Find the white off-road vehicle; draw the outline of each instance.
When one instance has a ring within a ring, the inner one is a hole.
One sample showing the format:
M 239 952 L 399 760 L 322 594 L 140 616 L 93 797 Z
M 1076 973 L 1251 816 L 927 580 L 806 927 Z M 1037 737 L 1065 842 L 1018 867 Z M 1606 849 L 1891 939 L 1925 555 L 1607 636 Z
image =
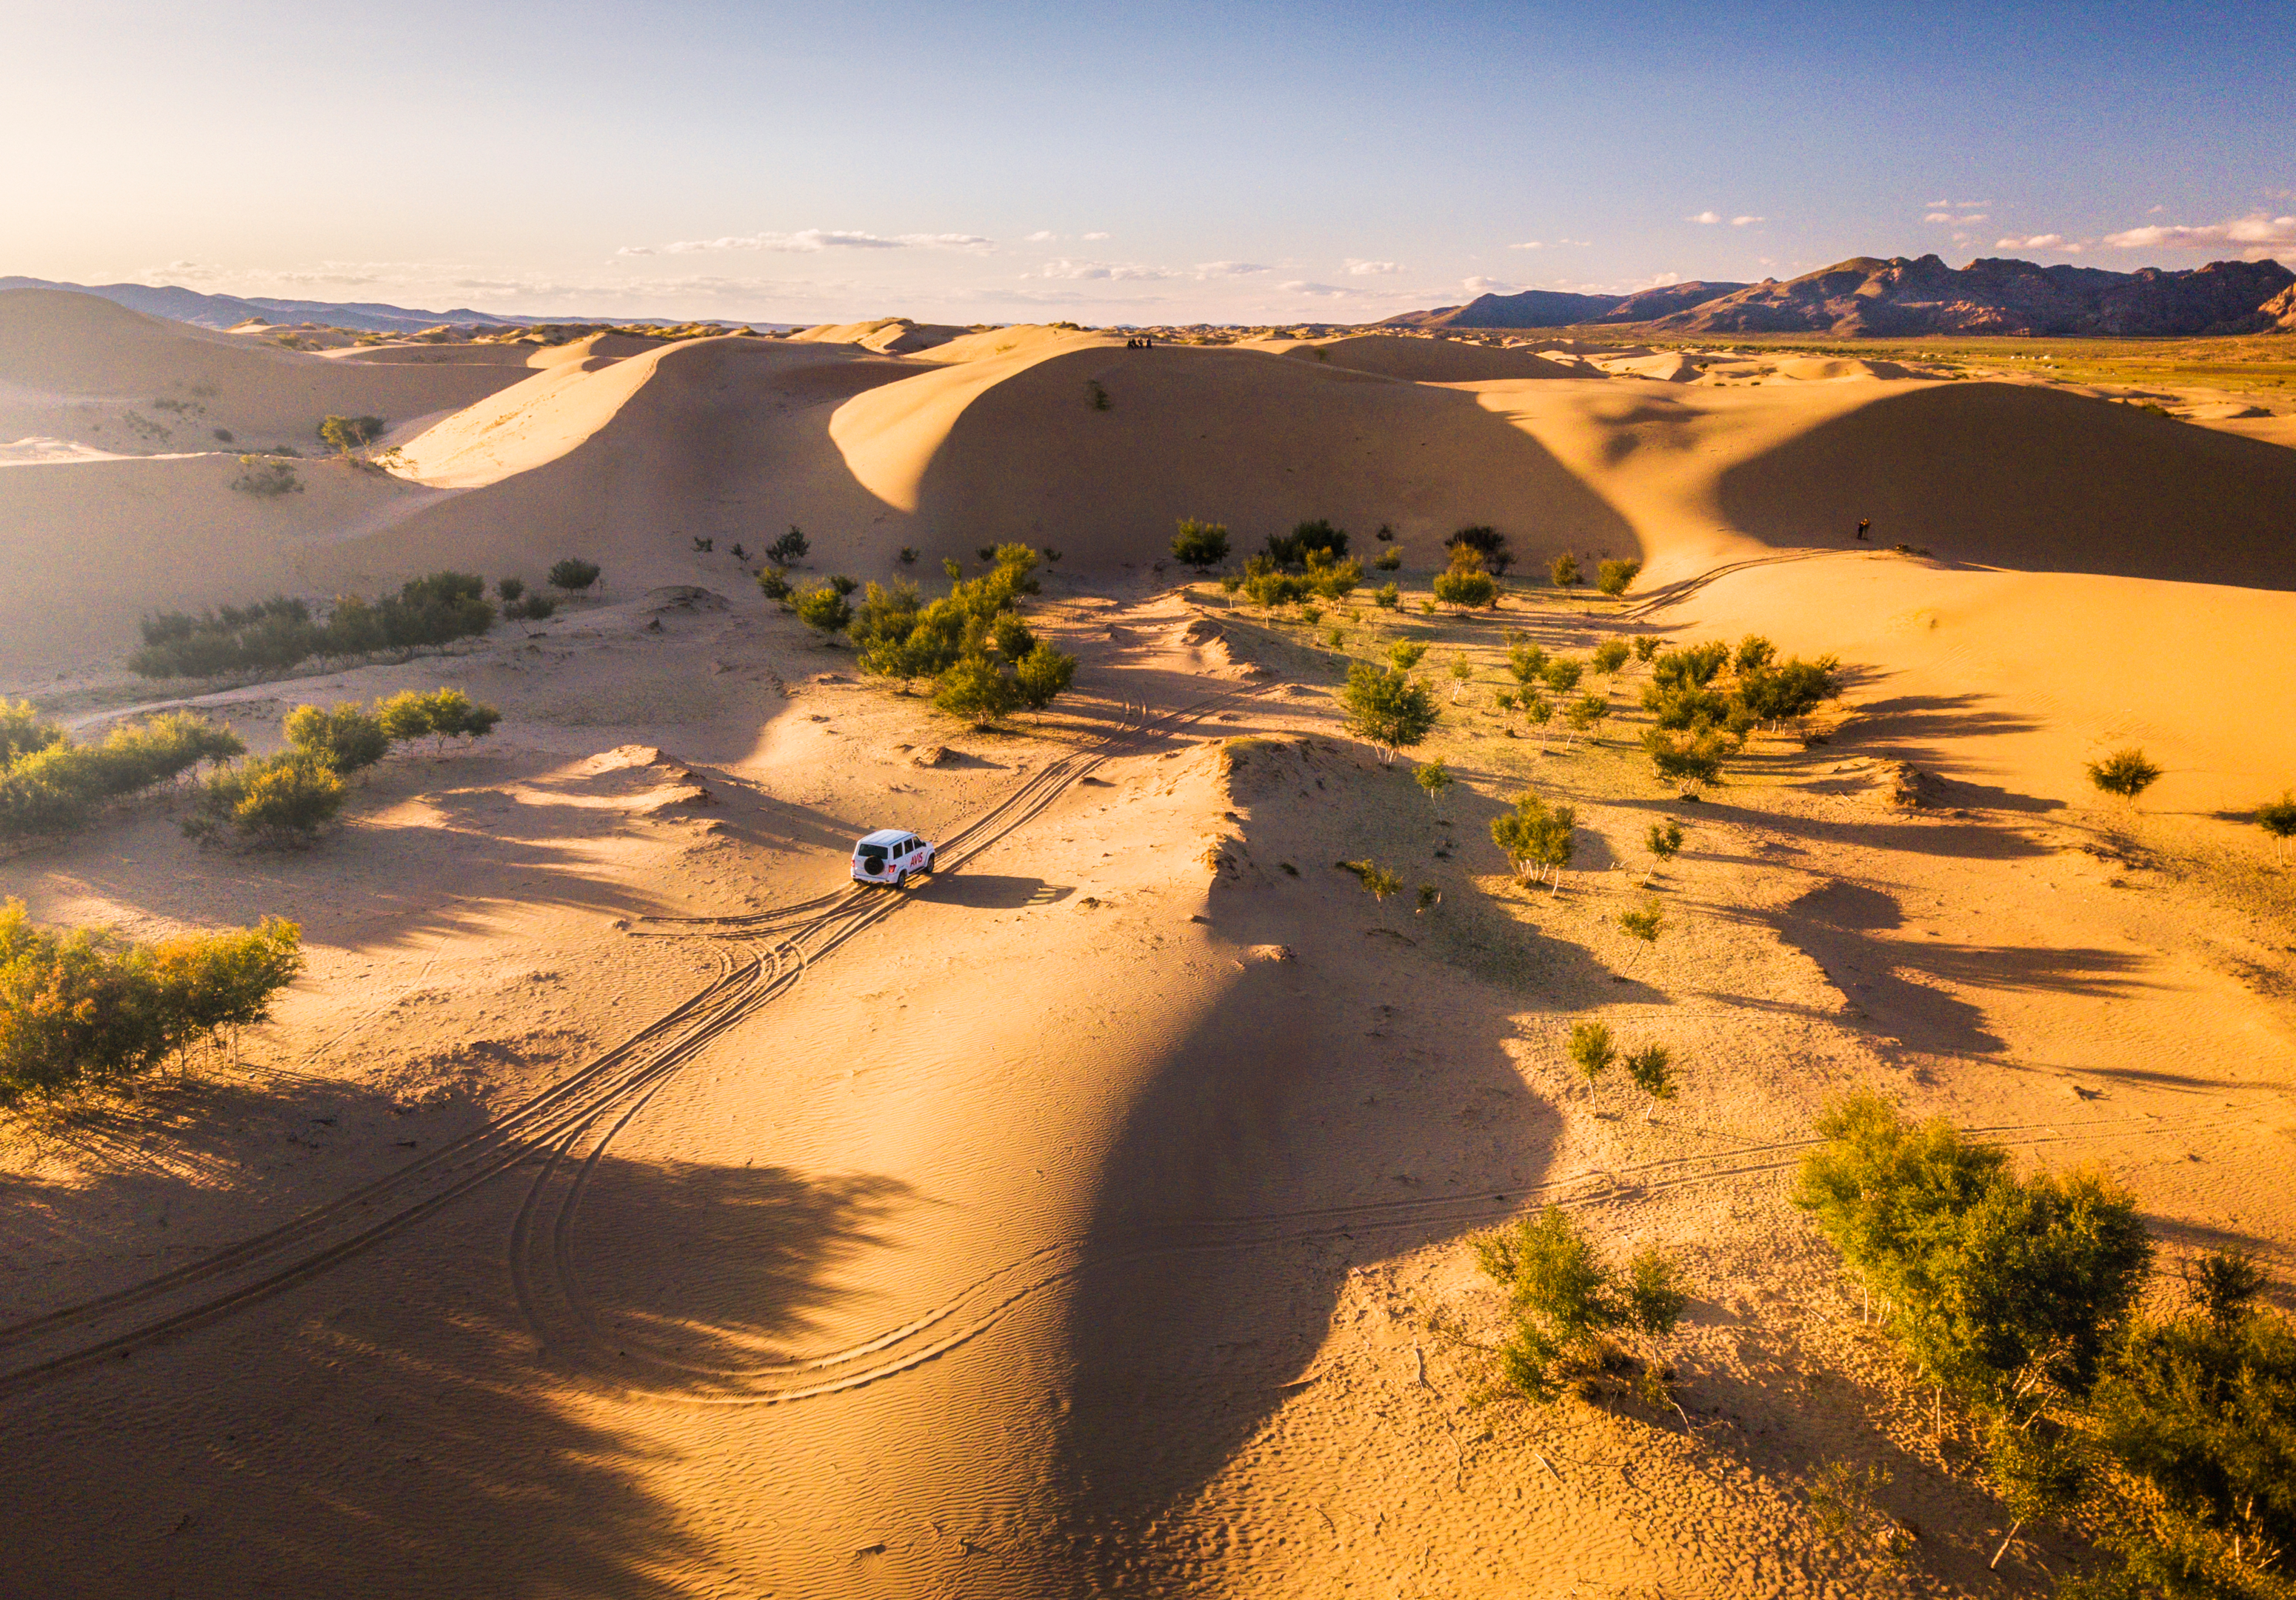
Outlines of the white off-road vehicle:
M 850 868 L 852 880 L 864 884 L 900 888 L 912 874 L 934 871 L 935 847 L 914 834 L 899 830 L 887 829 L 876 831 L 860 840 L 855 847 Z

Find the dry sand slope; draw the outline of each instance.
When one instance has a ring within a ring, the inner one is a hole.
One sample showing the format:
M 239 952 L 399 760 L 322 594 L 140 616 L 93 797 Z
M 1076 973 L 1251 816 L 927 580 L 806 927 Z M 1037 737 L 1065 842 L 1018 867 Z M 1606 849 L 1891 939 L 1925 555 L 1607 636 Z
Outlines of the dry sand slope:
M 119 639 L 146 604 L 391 580 L 433 564 L 526 572 L 577 552 L 606 562 L 615 598 L 451 656 L 226 692 L 210 703 L 259 735 L 291 704 L 455 683 L 507 712 L 488 744 L 387 762 L 332 841 L 289 858 L 198 855 L 160 805 L 0 863 L 37 916 L 158 931 L 285 914 L 305 923 L 314 967 L 237 1069 L 65 1122 L 8 1124 L 0 1185 L 0 1407 L 20 1449 L 0 1463 L 12 1581 L 38 1595 L 1700 1595 L 2038 1594 L 2065 1551 L 2043 1533 L 1988 1576 L 1997 1510 L 1935 1458 L 1925 1421 L 1783 1196 L 1793 1158 L 1828 1096 L 1868 1083 L 2051 1160 L 2103 1158 L 2133 1184 L 2172 1252 L 2243 1242 L 2289 1276 L 2294 898 L 2230 810 L 2296 780 L 2287 675 L 2289 452 L 2044 390 L 1808 373 L 1757 387 L 1467 371 L 1383 337 L 1301 350 L 1126 349 L 1108 336 L 1000 329 L 894 356 L 831 340 L 564 347 L 413 441 L 414 481 L 317 475 L 292 506 L 241 505 L 212 457 L 0 469 L 10 587 L 0 687 L 35 685 Z M 1465 783 L 1436 807 L 1338 730 L 1331 654 L 1136 575 L 1187 513 L 1226 517 L 1245 543 L 1299 515 L 1397 528 L 1417 564 L 1461 521 L 1497 522 L 1525 553 L 1642 551 L 1652 587 L 1625 609 L 1516 601 L 1498 621 L 1390 619 L 1480 663 L 1435 746 Z M 1009 537 L 1062 547 L 1043 620 L 1084 662 L 1073 703 L 1012 736 L 961 735 L 764 605 L 724 547 L 799 521 L 816 539 L 812 570 L 879 576 Z M 1488 710 L 1498 629 L 1511 623 L 1562 649 L 1613 632 L 1773 636 L 1844 656 L 1853 687 L 1832 744 L 1761 743 L 1706 804 L 1677 804 L 1624 745 L 1542 752 Z M 1481 1396 L 1496 1305 L 1457 1241 L 1549 1198 L 1574 1207 L 1607 1246 L 1664 1243 L 1691 1271 L 1681 1413 L 1539 1408 Z M 1890 1570 L 1812 1525 L 1809 1476 L 1831 1458 L 1888 1468 L 1888 1512 L 1923 1530 L 1913 1561 Z M 1561 1043 L 1583 1016 L 1677 1049 L 1685 1095 L 1656 1112 L 1572 1083 Z M 1560 895 L 1509 888 L 1486 824 L 1522 785 L 1581 806 L 1581 851 Z M 894 821 L 942 842 L 945 870 L 898 897 L 847 888 L 849 839 Z M 1689 822 L 1660 955 L 1636 958 L 1615 914 L 1639 900 L 1643 828 L 1666 813 Z M 2093 807 L 2078 761 L 2136 740 L 2170 767 L 2138 819 Z M 1443 895 L 1376 904 L 1333 861 L 1373 857 Z M 45 346 L 0 376 L 86 385 Z M 1855 549 L 1859 514 L 1929 558 Z M 1925 772 L 1926 807 L 1887 804 L 1905 760 Z M 102 561 L 77 567 L 53 529 L 74 515 Z

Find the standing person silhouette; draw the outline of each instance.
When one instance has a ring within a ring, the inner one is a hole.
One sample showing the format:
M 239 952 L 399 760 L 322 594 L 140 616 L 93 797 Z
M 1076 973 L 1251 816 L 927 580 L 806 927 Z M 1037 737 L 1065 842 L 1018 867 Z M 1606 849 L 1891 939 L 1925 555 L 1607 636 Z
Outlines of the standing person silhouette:
M 1868 541 L 1871 523 L 1870 519 L 1861 519 L 1858 524 L 1856 537 L 1861 541 Z

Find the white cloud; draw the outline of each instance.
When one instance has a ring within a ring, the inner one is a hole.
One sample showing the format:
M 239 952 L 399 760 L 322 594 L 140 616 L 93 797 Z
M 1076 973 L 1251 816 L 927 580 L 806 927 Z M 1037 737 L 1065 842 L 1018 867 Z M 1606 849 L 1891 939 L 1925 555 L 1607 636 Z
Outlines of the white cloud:
M 1266 273 L 1274 269 L 1269 267 L 1250 262 L 1217 261 L 1197 264 L 1193 269 L 1196 275 L 1201 279 L 1245 276 Z
M 1477 275 L 1466 278 L 1463 283 L 1463 288 L 1472 295 L 1492 294 L 1509 294 L 1521 291 L 1521 286 L 1485 276 Z
M 1536 250 L 1546 248 L 1545 242 L 1535 240 L 1512 244 L 1507 247 L 1512 250 Z
M 1287 293 L 1325 299 L 1343 299 L 1355 297 L 1358 291 L 1353 289 L 1303 281 L 1293 281 L 1282 283 L 1279 287 Z
M 1719 214 L 1709 209 L 1684 219 L 1695 224 L 1711 226 L 1720 224 L 1723 220 Z
M 1404 269 L 1400 264 L 1390 261 L 1349 258 L 1342 263 L 1349 275 L 1390 275 L 1401 273 Z
M 1764 223 L 1768 219 L 1765 217 L 1753 215 L 1741 215 L 1731 218 L 1731 226 L 1740 227 Z
M 1927 224 L 1939 225 L 1955 223 L 1956 218 L 1950 212 L 1939 210 L 1927 213 L 1923 219 Z
M 2243 218 L 2206 226 L 2151 225 L 2104 235 L 2103 243 L 2119 249 L 2172 249 L 2214 250 L 2232 246 L 2244 247 L 2243 253 L 2260 254 L 2271 248 L 2296 246 L 2296 216 L 2273 217 L 2259 211 Z
M 1099 241 L 1107 239 L 1111 237 L 1111 234 L 1105 231 L 1087 232 L 1080 236 L 1086 241 Z
M 2078 250 L 2078 246 L 2069 242 L 2064 236 L 2055 234 L 2045 234 L 2023 237 L 2005 237 L 1997 241 L 1996 249 L 2041 250 Z
M 1023 273 L 1021 276 L 1077 281 L 1160 281 L 1178 275 L 1171 270 L 1141 264 L 1084 261 L 1060 258 L 1045 263 L 1035 274 Z
M 1636 289 L 1652 289 L 1673 285 L 1682 281 L 1679 273 L 1668 272 L 1660 274 L 1632 286 Z
M 951 233 L 907 234 L 887 236 L 847 230 L 805 229 L 793 233 L 773 233 L 675 242 L 660 247 L 627 246 L 616 251 L 619 256 L 700 253 L 734 250 L 754 250 L 783 253 L 810 253 L 836 249 L 890 250 L 915 248 L 984 254 L 995 250 L 994 241 L 981 236 Z
M 1046 239 L 1056 239 L 1061 236 L 1049 228 L 1038 228 L 1036 232 L 1028 235 L 1021 241 L 1024 244 L 1043 244 Z

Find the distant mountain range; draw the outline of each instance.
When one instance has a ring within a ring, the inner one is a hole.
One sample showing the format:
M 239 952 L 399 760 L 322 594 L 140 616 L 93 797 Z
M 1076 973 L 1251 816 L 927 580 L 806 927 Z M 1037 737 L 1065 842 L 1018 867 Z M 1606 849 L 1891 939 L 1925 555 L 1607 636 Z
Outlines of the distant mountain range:
M 2162 336 L 2296 332 L 2296 275 L 2276 261 L 2219 261 L 2187 270 L 2144 268 L 2129 272 L 1981 258 L 1957 270 L 1932 253 L 1920 258 L 1856 258 L 1784 283 L 1683 284 L 1624 296 L 1564 294 L 1537 291 L 1481 297 L 1467 305 L 1392 317 L 1381 325 L 1501 329 L 1637 322 L 1662 332 L 1822 333 L 1857 338 L 1922 334 Z
M 0 289 L 45 288 L 90 293 L 145 314 L 222 330 L 254 319 L 275 324 L 311 324 L 358 332 L 410 333 L 441 325 L 526 326 L 552 324 L 628 324 L 661 322 L 666 319 L 482 313 L 467 308 L 444 311 L 415 309 L 379 303 L 347 303 L 212 295 L 179 287 L 125 283 L 86 285 L 20 276 L 0 277 Z

